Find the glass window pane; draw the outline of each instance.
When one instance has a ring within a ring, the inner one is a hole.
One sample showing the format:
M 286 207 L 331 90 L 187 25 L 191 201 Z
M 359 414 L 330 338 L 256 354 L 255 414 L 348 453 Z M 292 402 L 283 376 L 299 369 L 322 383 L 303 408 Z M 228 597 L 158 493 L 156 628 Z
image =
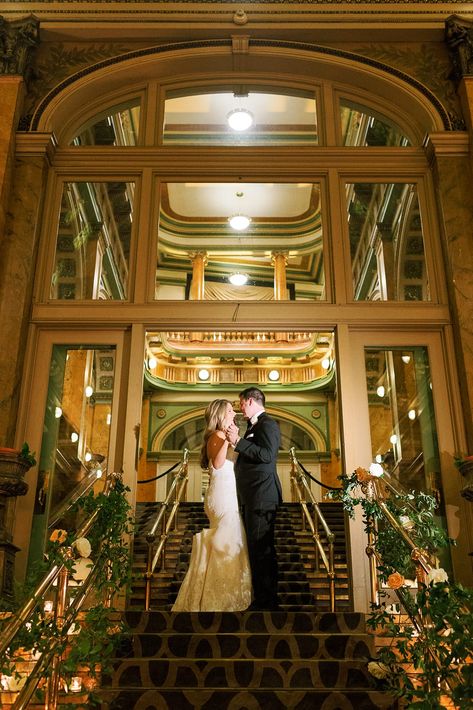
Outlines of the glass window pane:
M 64 184 L 57 238 L 54 269 L 51 285 L 51 298 L 62 300 L 98 299 L 113 300 L 124 300 L 128 298 L 129 276 L 129 263 L 135 183 L 117 182 L 70 182 Z
M 308 183 L 280 184 L 238 183 L 168 183 L 162 185 L 158 232 L 156 287 L 155 298 L 160 299 L 193 300 L 325 300 L 321 185 Z M 232 227 L 230 220 L 235 217 L 238 223 Z
M 378 114 L 369 108 L 357 105 L 346 100 L 341 100 L 340 111 L 342 134 L 342 144 L 346 146 L 388 146 L 401 147 L 411 145 L 409 140 L 397 125 L 385 117 Z
M 137 98 L 125 104 L 111 107 L 95 116 L 79 129 L 76 136 L 72 140 L 70 144 L 76 146 L 95 145 L 134 146 L 139 144 L 140 112 L 140 103 Z
M 369 348 L 365 349 L 365 365 L 369 407 L 370 429 L 373 460 L 383 464 L 406 491 L 414 490 L 429 493 L 437 499 L 439 506 L 437 512 L 440 524 L 446 529 L 446 523 L 440 469 L 440 463 L 428 352 L 426 347 L 379 349 Z
M 347 212 L 354 295 L 355 300 L 430 301 L 430 292 L 424 250 L 424 243 L 417 188 L 416 184 L 403 184 L 357 183 L 346 185 Z
M 115 379 L 115 349 L 111 346 L 84 346 L 54 345 L 52 354 L 42 442 L 39 460 L 39 474 L 33 523 L 32 546 L 32 555 L 40 556 L 47 538 L 49 521 L 55 518 L 66 499 L 91 471 L 106 471 L 109 443 L 112 401 Z M 57 522 L 54 527 L 62 527 Z
M 316 101 L 312 94 L 284 94 L 279 92 L 250 90 L 242 93 L 224 92 L 213 92 L 193 94 L 170 93 L 165 102 L 163 140 L 165 144 L 235 145 L 318 144 L 316 107 Z

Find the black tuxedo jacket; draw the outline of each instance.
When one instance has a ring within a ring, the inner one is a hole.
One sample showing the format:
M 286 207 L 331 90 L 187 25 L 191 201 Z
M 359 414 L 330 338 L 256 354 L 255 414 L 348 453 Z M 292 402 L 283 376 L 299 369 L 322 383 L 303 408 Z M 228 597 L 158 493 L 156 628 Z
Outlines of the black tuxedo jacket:
M 276 461 L 280 444 L 280 431 L 278 423 L 269 416 L 264 411 L 253 426 L 237 444 L 235 450 L 238 454 L 235 464 L 236 481 L 239 504 L 254 509 L 275 509 L 282 503 L 282 494 L 281 485 L 277 474 Z

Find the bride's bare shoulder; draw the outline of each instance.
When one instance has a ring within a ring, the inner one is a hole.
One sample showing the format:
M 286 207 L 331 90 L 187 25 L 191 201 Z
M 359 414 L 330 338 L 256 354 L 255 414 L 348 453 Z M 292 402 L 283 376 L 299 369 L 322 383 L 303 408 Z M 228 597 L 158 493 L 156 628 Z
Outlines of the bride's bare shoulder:
M 220 447 L 221 443 L 221 440 L 225 440 L 225 433 L 219 430 L 215 430 L 210 436 L 208 440 L 208 444 L 212 446 L 218 444 Z

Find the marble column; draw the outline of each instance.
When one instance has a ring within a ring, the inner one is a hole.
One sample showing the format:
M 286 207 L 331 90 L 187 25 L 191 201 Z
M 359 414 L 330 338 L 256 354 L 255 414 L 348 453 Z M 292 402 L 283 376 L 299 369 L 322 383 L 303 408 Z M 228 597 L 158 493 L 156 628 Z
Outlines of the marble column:
M 31 180 L 29 170 L 23 171 L 15 155 L 17 126 L 22 109 L 28 78 L 31 74 L 32 52 L 39 42 L 39 21 L 33 16 L 7 22 L 4 17 L 0 16 L 0 232 L 0 336 L 2 355 L 0 367 L 0 445 L 13 445 L 22 359 L 25 343 L 27 316 L 30 304 L 32 278 L 34 271 L 32 262 L 33 250 L 28 248 L 16 232 L 15 218 L 20 215 L 25 229 L 24 236 L 34 242 L 34 221 L 26 222 L 23 210 L 28 211 L 26 204 L 18 205 L 23 202 L 31 204 L 32 197 L 28 192 Z M 29 211 L 27 216 L 30 220 L 33 215 Z
M 473 201 L 471 160 L 469 146 L 469 137 L 467 132 L 454 132 L 429 134 L 425 145 L 432 165 L 442 234 L 442 245 L 447 278 L 446 279 L 453 319 L 457 358 L 460 377 L 462 403 L 469 449 L 473 451 L 473 430 L 472 413 L 473 391 L 473 252 L 472 247 Z
M 193 268 L 191 288 L 190 291 L 190 300 L 203 300 L 205 296 L 205 267 L 208 262 L 207 256 L 207 252 L 203 251 L 197 251 L 189 253 Z
M 16 155 L 5 226 L 0 245 L 2 256 L 0 260 L 0 327 L 2 350 L 0 362 L 0 445 L 13 445 L 19 394 L 31 303 L 36 260 L 38 235 L 43 193 L 54 144 L 51 134 L 17 134 L 16 145 Z
M 274 296 L 275 300 L 286 300 L 287 298 L 286 265 L 287 265 L 288 253 L 285 251 L 276 251 L 272 253 L 272 263 L 274 267 Z
M 15 142 L 15 136 L 23 104 L 25 92 L 25 81 L 31 73 L 32 50 L 38 43 L 39 21 L 32 16 L 10 22 L 0 16 L 0 132 L 0 247 L 5 227 L 5 218 L 12 173 Z M 1 263 L 0 265 L 0 282 L 1 280 Z

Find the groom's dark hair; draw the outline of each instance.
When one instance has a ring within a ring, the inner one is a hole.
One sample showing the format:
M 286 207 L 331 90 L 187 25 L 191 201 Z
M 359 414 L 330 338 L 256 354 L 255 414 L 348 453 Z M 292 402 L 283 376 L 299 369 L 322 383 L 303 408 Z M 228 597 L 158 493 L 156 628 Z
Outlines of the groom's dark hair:
M 246 401 L 251 398 L 260 403 L 264 408 L 265 402 L 265 396 L 263 392 L 259 388 L 255 387 L 248 387 L 239 394 L 239 397 L 243 398 Z

